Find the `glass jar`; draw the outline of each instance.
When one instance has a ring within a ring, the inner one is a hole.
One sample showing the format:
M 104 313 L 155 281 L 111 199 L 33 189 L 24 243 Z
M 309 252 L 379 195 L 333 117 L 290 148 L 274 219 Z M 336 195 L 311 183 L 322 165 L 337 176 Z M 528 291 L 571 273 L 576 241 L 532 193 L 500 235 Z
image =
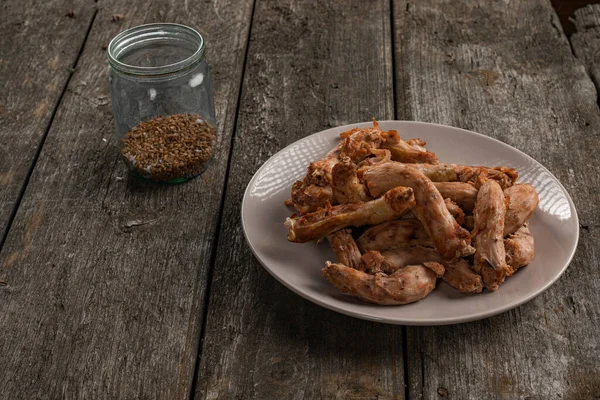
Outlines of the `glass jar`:
M 151 180 L 172 183 L 183 182 L 202 173 L 215 151 L 217 135 L 213 92 L 209 67 L 205 57 L 205 41 L 199 32 L 186 26 L 167 23 L 158 23 L 134 27 L 119 34 L 108 44 L 107 55 L 111 68 L 110 83 L 113 113 L 120 152 L 125 162 L 134 173 Z

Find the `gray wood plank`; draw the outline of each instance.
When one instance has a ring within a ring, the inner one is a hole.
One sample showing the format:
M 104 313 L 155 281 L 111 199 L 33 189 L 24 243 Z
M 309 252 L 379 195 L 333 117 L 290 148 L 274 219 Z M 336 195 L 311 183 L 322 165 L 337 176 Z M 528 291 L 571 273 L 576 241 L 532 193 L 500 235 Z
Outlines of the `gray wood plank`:
M 416 2 L 395 0 L 395 48 L 398 118 L 435 122 L 466 128 L 492 136 L 526 152 L 546 166 L 560 179 L 574 199 L 580 218 L 581 236 L 577 254 L 563 277 L 547 291 L 532 301 L 514 310 L 486 320 L 454 326 L 407 328 L 409 394 L 412 399 L 591 399 L 600 396 L 600 349 L 597 332 L 600 321 L 600 298 L 598 282 L 598 246 L 600 235 L 599 192 L 595 189 L 600 183 L 599 138 L 600 118 L 596 104 L 596 91 L 580 62 L 574 58 L 550 2 L 543 0 L 514 0 L 509 2 L 428 0 Z
M 251 18 L 252 1 L 175 2 L 161 1 L 102 2 L 75 73 L 64 96 L 0 257 L 0 280 L 6 283 L 0 286 L 0 382 L 0 399 L 61 398 L 150 398 L 187 399 L 191 390 L 203 315 L 206 283 L 219 214 L 232 133 L 241 83 L 242 68 Z M 178 22 L 198 28 L 207 38 L 209 60 L 214 72 L 220 140 L 215 158 L 203 176 L 184 184 L 174 186 L 154 185 L 128 177 L 125 166 L 119 160 L 113 133 L 108 83 L 108 67 L 104 48 L 115 34 L 131 26 L 155 21 Z
M 599 87 L 600 81 L 600 4 L 591 4 L 575 11 L 575 17 L 574 22 L 577 31 L 571 35 L 570 40 L 574 54 L 585 66 L 597 88 Z
M 18 201 L 29 172 L 35 160 L 36 153 L 44 137 L 63 91 L 71 75 L 71 70 L 79 54 L 96 8 L 93 2 L 77 2 L 65 0 L 56 0 L 41 2 L 33 0 L 7 0 L 0 3 L 0 247 L 9 227 L 10 220 Z
M 404 395 L 402 328 L 358 320 L 328 311 L 300 298 L 272 278 L 255 259 L 245 242 L 240 223 L 239 209 L 245 187 L 256 170 L 275 152 L 298 139 L 328 127 L 378 118 L 394 118 L 390 15 L 388 1 L 360 2 L 344 7 L 334 0 L 311 2 L 258 0 L 256 5 L 225 203 L 223 222 L 217 245 L 218 252 L 215 266 L 195 398 L 202 399 L 308 399 L 328 398 L 351 399 L 403 399 Z

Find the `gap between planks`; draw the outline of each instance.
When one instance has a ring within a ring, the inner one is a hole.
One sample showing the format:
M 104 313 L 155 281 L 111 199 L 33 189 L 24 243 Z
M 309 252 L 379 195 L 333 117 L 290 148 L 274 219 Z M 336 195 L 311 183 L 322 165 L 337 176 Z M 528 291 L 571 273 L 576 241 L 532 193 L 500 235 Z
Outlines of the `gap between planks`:
M 207 278 L 207 285 L 204 298 L 204 306 L 202 310 L 202 319 L 200 327 L 200 333 L 197 354 L 194 364 L 192 383 L 188 395 L 188 399 L 193 399 L 195 395 L 199 372 L 200 361 L 201 359 L 207 320 L 213 276 L 217 254 L 220 242 L 220 232 L 222 223 L 230 171 L 234 145 L 237 131 L 237 125 L 240 107 L 243 85 L 246 69 L 248 54 L 256 4 L 256 0 L 253 0 L 252 7 L 244 52 L 244 56 L 241 75 L 240 76 L 240 83 L 237 95 L 237 100 L 232 132 L 231 137 L 225 175 L 222 188 L 222 194 L 216 226 L 216 237 L 212 248 Z
M 61 92 L 55 104 L 47 126 L 37 146 L 35 154 L 26 176 L 20 190 L 12 210 L 9 216 L 5 230 L 0 238 L 0 251 L 1 251 L 7 238 L 28 185 L 32 174 L 34 170 L 49 132 L 53 124 L 57 112 L 71 80 L 74 72 L 80 59 L 88 39 L 93 24 L 98 12 L 98 8 L 96 7 L 88 24 L 84 38 L 81 44 L 76 57 L 71 67 L 70 73 L 61 90 Z

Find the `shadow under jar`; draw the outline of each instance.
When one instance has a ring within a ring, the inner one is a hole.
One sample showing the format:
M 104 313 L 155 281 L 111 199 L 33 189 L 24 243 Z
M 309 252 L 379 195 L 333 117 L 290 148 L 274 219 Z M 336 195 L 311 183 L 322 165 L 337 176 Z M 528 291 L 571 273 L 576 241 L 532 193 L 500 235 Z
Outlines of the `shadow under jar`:
M 155 181 L 171 183 L 184 182 L 202 173 L 215 152 L 217 137 L 213 92 L 209 67 L 205 58 L 205 41 L 198 31 L 183 25 L 161 23 L 138 26 L 125 31 L 113 38 L 106 51 L 111 68 L 110 83 L 112 103 L 116 132 L 122 157 L 130 170 L 144 178 Z

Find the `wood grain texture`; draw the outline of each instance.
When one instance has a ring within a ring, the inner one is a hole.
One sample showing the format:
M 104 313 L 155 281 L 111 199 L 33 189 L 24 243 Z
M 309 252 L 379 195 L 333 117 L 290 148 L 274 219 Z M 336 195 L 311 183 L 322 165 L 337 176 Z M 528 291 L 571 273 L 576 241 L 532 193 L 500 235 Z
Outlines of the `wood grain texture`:
M 9 0 L 0 3 L 0 246 L 8 228 L 10 219 L 35 158 L 37 150 L 44 137 L 63 91 L 71 75 L 71 70 L 78 56 L 95 12 L 95 5 L 92 1 L 81 2 L 66 0 L 57 0 L 41 2 L 33 0 Z
M 62 398 L 149 398 L 186 399 L 191 391 L 203 312 L 206 283 L 219 212 L 242 73 L 242 68 L 251 17 L 252 1 L 175 2 L 163 1 L 102 2 L 79 63 L 60 106 L 0 257 L 0 280 L 6 283 L 0 286 L 0 355 L 0 399 Z M 220 137 L 217 153 L 209 168 L 201 177 L 177 186 L 155 185 L 128 177 L 125 166 L 118 159 L 111 115 L 105 47 L 115 34 L 131 26 L 156 21 L 183 23 L 198 28 L 207 38 L 209 64 L 213 66 Z
M 259 0 L 256 5 L 225 203 L 222 227 L 220 233 L 196 393 L 198 399 L 404 399 L 402 328 L 358 320 L 328 311 L 304 300 L 287 289 L 268 274 L 255 259 L 243 236 L 239 210 L 245 188 L 255 171 L 274 153 L 296 140 L 329 127 L 378 118 L 393 118 L 393 96 L 390 17 L 389 2 L 358 2 L 343 7 L 333 0 L 313 2 Z
M 429 0 L 416 2 L 396 0 L 394 6 L 395 17 L 397 118 L 434 122 L 466 128 L 492 136 L 524 151 L 550 169 L 566 187 L 577 207 L 581 225 L 579 246 L 573 262 L 558 282 L 534 300 L 514 310 L 486 320 L 449 327 L 407 328 L 409 394 L 412 399 L 593 399 L 600 395 L 600 347 L 597 332 L 600 321 L 598 245 L 600 237 L 599 193 L 596 189 L 600 183 L 599 138 L 600 118 L 596 102 L 596 91 L 580 62 L 574 58 L 550 3 L 544 0 L 472 1 Z
M 593 4 L 576 10 L 574 20 L 576 32 L 571 35 L 570 40 L 574 54 L 585 66 L 597 89 L 600 83 L 600 4 Z

